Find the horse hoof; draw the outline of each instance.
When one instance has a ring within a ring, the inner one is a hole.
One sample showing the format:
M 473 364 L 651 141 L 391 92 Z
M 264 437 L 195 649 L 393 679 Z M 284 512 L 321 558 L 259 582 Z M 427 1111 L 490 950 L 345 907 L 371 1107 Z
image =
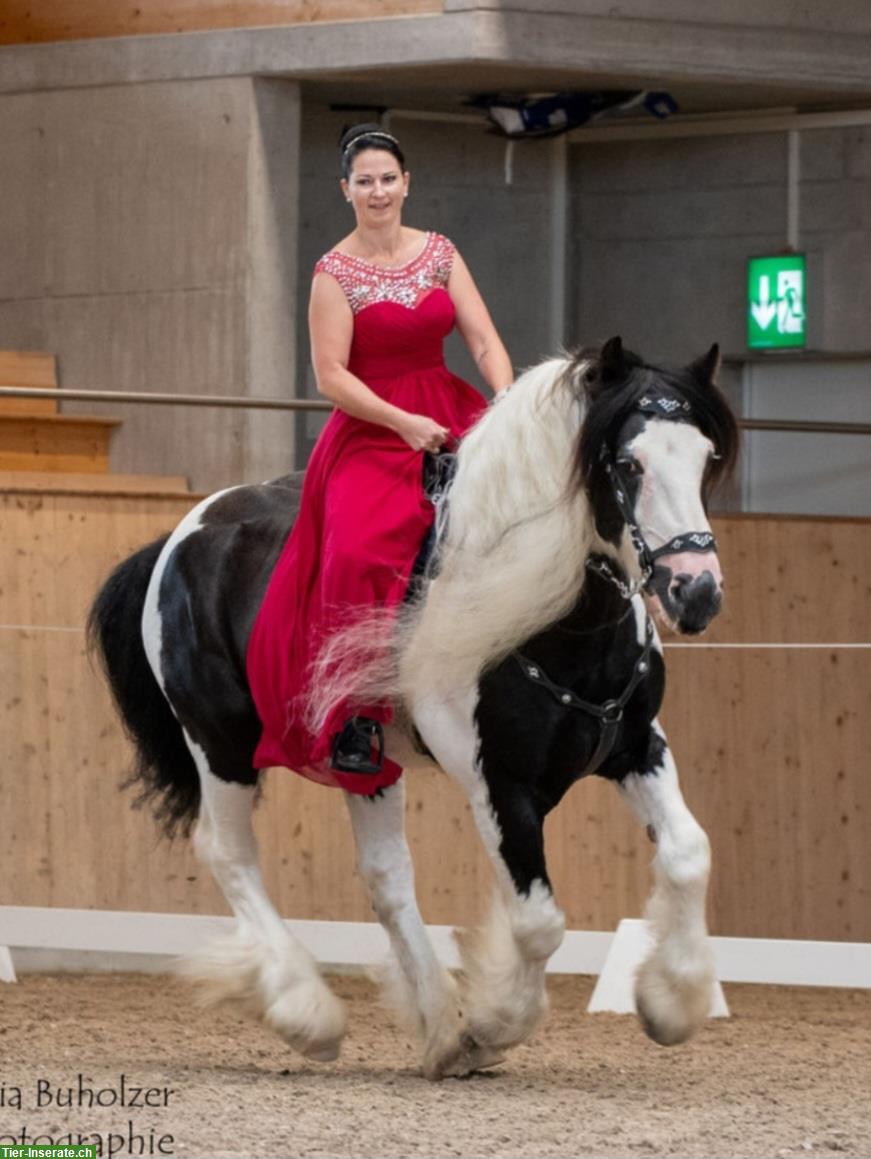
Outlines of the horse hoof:
M 323 985 L 308 994 L 308 1003 L 302 1001 L 299 992 L 289 991 L 279 996 L 264 1013 L 264 1022 L 293 1049 L 309 1060 L 321 1062 L 333 1061 L 338 1057 L 346 1026 L 345 1006 Z
M 505 1062 L 507 1056 L 499 1051 L 491 1050 L 484 1048 L 479 1048 L 478 1058 L 473 1059 L 473 1068 L 469 1073 L 475 1073 L 498 1066 Z
M 643 965 L 639 972 L 636 987 L 636 1006 L 642 1027 L 648 1037 L 659 1045 L 666 1046 L 679 1045 L 693 1036 L 705 1022 L 710 1009 L 713 975 L 704 970 L 695 979 L 676 978 L 652 961 Z
M 339 1059 L 341 1048 L 341 1039 L 329 1042 L 314 1044 L 309 1048 L 302 1051 L 303 1057 L 310 1061 L 327 1063 Z
M 638 1013 L 639 1020 L 646 1036 L 658 1045 L 663 1046 L 670 1046 L 679 1045 L 687 1040 L 692 1034 L 694 1030 L 676 1026 L 657 1023 L 646 1011 L 639 1006 Z
M 479 1044 L 465 1034 L 454 1050 L 438 1059 L 424 1063 L 423 1076 L 435 1082 L 445 1078 L 466 1078 L 475 1073 L 501 1064 L 505 1058 L 504 1054 L 496 1050 Z

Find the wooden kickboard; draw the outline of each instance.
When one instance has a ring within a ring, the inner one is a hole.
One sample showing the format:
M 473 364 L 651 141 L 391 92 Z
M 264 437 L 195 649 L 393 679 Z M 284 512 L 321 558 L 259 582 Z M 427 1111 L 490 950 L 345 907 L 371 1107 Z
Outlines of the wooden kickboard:
M 8 493 L 41 494 L 71 494 L 119 496 L 124 495 L 162 495 L 179 497 L 189 495 L 192 501 L 200 497 L 190 492 L 187 480 L 184 476 L 170 475 L 142 475 L 115 473 L 55 472 L 35 470 L 0 470 L 0 495 Z

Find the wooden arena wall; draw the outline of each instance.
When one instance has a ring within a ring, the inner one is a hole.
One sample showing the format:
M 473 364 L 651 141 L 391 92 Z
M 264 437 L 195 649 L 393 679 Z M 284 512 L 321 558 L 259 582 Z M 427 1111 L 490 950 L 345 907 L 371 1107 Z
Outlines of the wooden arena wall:
M 443 0 L 128 0 L 5 0 L 0 13 L 0 45 L 126 36 L 181 33 L 232 28 L 272 26 L 344 20 L 362 20 L 443 12 Z
M 868 577 L 871 573 L 871 521 L 730 517 L 716 521 L 727 585 L 727 608 L 702 641 L 667 649 L 669 684 L 664 715 L 688 802 L 712 838 L 714 867 L 709 913 L 713 932 L 723 935 L 871 941 L 871 818 L 869 652 L 847 646 L 870 640 Z M 0 494 L 0 715 L 3 840 L 0 844 L 0 904 L 208 913 L 226 913 L 224 902 L 185 844 L 161 841 L 149 817 L 117 790 L 130 755 L 102 682 L 88 664 L 82 627 L 86 609 L 108 567 L 138 546 L 170 528 L 191 504 L 192 497 L 170 492 L 80 492 L 23 485 Z M 257 822 L 268 884 L 284 916 L 369 921 L 371 914 L 355 874 L 349 822 L 340 795 L 279 770 L 269 772 Z M 557 893 L 572 928 L 607 930 L 642 912 L 652 848 L 611 787 L 594 778 L 576 786 L 548 822 L 548 856 Z M 463 797 L 432 767 L 408 770 L 409 827 L 424 915 L 434 923 L 468 923 L 480 913 L 490 880 Z

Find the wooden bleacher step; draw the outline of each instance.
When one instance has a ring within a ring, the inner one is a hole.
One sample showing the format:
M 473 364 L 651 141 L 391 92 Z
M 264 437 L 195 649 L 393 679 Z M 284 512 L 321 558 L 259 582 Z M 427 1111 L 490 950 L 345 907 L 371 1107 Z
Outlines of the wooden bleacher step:
M 0 470 L 54 472 L 83 472 L 104 474 L 108 472 L 109 439 L 121 420 L 101 418 L 81 418 L 63 415 L 30 416 L 0 414 Z
M 184 495 L 190 493 L 187 478 L 176 475 L 109 474 L 109 445 L 111 436 L 122 420 L 95 416 L 59 414 L 58 402 L 64 396 L 58 389 L 56 359 L 50 352 L 0 351 L 0 385 L 49 389 L 56 392 L 55 398 L 28 398 L 0 397 L 0 491 L 94 493 L 141 495 Z
M 109 470 L 109 444 L 112 433 L 122 420 L 82 415 L 59 415 L 57 399 L 0 397 L 0 471 L 26 471 L 104 474 Z M 7 386 L 36 387 L 57 390 L 56 360 L 54 355 L 40 352 L 0 351 L 0 384 Z

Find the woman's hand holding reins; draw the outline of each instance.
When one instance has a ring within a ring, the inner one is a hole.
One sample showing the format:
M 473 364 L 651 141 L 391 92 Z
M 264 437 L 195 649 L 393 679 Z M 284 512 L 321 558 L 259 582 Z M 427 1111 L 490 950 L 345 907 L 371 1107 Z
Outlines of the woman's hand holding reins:
M 396 426 L 396 431 L 405 442 L 415 451 L 437 452 L 447 440 L 450 433 L 449 429 L 436 422 L 427 416 L 409 413 Z

